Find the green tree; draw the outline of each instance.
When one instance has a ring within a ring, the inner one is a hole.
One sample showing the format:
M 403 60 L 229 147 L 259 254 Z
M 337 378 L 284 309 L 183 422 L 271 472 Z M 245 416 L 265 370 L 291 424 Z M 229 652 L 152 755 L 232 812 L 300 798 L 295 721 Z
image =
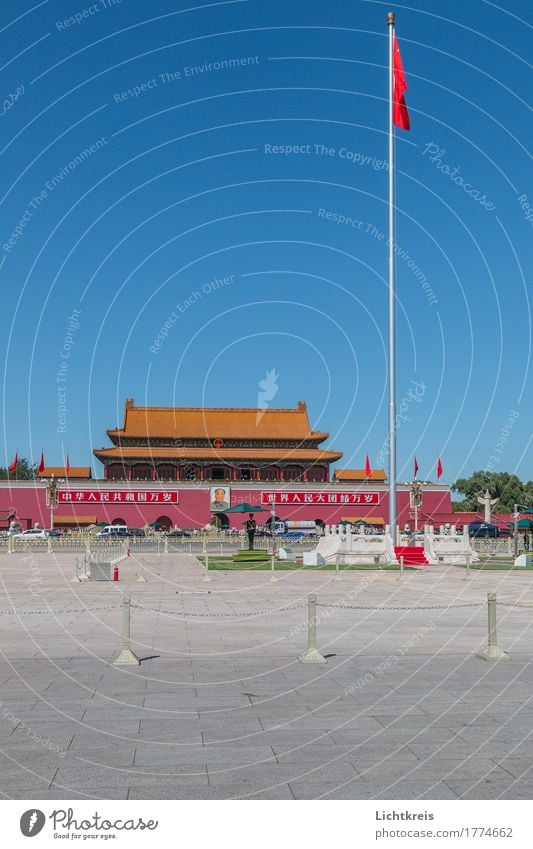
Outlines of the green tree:
M 19 458 L 16 470 L 11 473 L 8 468 L 0 468 L 0 480 L 10 480 L 14 481 L 21 480 L 34 480 L 37 476 L 37 464 L 33 464 L 25 458 Z
M 525 485 L 516 475 L 505 472 L 476 471 L 469 478 L 459 479 L 452 485 L 452 490 L 464 496 L 463 500 L 452 501 L 452 510 L 457 511 L 483 511 L 483 506 L 477 502 L 477 497 L 483 495 L 487 489 L 493 498 L 497 498 L 498 502 L 494 506 L 494 512 L 513 512 L 515 503 L 529 506 L 529 500 L 533 494 L 533 487 L 531 483 Z

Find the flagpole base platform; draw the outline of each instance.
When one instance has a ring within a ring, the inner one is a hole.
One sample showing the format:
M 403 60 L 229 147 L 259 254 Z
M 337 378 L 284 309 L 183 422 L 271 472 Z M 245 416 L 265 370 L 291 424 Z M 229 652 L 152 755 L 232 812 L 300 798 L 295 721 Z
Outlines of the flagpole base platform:
M 120 653 L 114 661 L 113 660 L 113 665 L 128 666 L 139 666 L 140 662 L 139 658 L 129 649 L 122 649 Z
M 326 664 L 327 662 L 325 658 L 319 653 L 317 649 L 308 649 L 304 654 L 300 656 L 299 660 L 303 663 L 314 664 Z
M 476 657 L 481 660 L 490 662 L 501 661 L 510 661 L 511 657 L 508 653 L 502 650 L 497 646 L 496 646 L 476 654 Z

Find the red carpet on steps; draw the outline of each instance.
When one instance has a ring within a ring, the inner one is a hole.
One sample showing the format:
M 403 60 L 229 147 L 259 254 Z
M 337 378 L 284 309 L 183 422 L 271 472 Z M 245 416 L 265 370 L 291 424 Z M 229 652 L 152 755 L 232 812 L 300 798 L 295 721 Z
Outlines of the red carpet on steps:
M 427 566 L 429 563 L 425 555 L 423 546 L 399 546 L 394 549 L 398 562 L 400 561 L 400 557 L 403 556 L 404 566 Z

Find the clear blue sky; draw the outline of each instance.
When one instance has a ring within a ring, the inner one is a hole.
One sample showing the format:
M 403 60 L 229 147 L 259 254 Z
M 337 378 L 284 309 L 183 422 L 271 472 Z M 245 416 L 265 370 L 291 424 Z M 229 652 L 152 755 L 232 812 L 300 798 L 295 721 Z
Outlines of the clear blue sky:
M 403 416 L 398 433 L 399 480 L 410 478 L 414 451 L 423 477 L 433 478 L 439 452 L 449 481 L 480 468 L 515 471 L 526 480 L 533 477 L 530 446 L 532 416 L 530 283 L 533 206 L 530 94 L 531 2 L 510 0 L 500 5 L 479 0 L 411 0 L 391 5 L 373 0 L 186 2 L 181 0 L 69 2 L 5 0 L 0 11 L 2 45 L 0 140 L 3 397 L 3 463 L 11 462 L 14 452 L 59 465 L 68 449 L 72 466 L 90 463 L 92 448 L 107 444 L 105 430 L 121 422 L 125 397 L 149 405 L 255 406 L 268 370 L 277 374 L 269 405 L 291 407 L 306 399 L 313 427 L 330 431 L 329 445 L 345 452 L 344 466 L 386 463 L 387 201 L 387 10 L 397 12 L 397 32 L 407 77 L 412 132 L 397 132 L 398 400 Z

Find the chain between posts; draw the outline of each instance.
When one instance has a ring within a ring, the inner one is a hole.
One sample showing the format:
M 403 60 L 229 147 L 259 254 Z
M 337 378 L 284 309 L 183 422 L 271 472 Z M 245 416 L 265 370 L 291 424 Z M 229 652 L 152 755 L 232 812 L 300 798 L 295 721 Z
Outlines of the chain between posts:
M 425 610 L 458 608 L 483 607 L 487 602 L 472 602 L 470 603 L 464 603 L 441 605 L 417 606 L 371 606 L 349 605 L 345 605 L 334 603 L 317 603 L 317 606 L 338 609 L 388 611 L 399 610 L 397 611 L 414 610 Z
M 256 616 L 282 613 L 303 608 L 308 605 L 303 603 L 275 609 L 248 611 L 216 612 L 190 612 L 151 607 L 132 601 L 131 607 L 153 612 L 171 615 L 191 617 L 218 618 L 226 618 L 244 616 Z M 377 606 L 347 605 L 335 603 L 325 603 L 317 602 L 317 607 L 330 608 L 341 610 L 393 611 L 439 610 L 484 607 L 486 602 L 476 602 L 441 605 L 417 606 Z M 18 610 L 14 609 L 0 610 L 0 615 L 14 615 L 18 616 L 31 615 L 57 615 L 90 612 L 100 612 L 120 609 L 120 604 L 94 607 L 74 608 L 56 610 L 52 609 L 34 610 Z M 533 609 L 533 605 L 517 602 L 505 602 L 497 601 L 497 605 L 510 608 Z
M 287 607 L 267 610 L 247 611 L 219 612 L 210 613 L 198 612 L 189 612 L 147 607 L 144 605 L 132 602 L 130 606 L 153 612 L 162 613 L 179 616 L 194 617 L 222 618 L 244 616 L 254 616 L 279 613 L 303 608 L 307 606 L 306 604 L 300 604 Z
M 119 609 L 118 605 L 107 606 L 90 608 L 86 607 L 82 608 L 56 610 L 49 608 L 41 610 L 18 610 L 14 609 L 4 610 L 0 610 L 0 615 L 33 615 L 31 614 L 40 615 L 45 614 L 56 615 L 72 613 L 95 612 L 105 611 L 115 609 Z
M 512 603 L 510 602 L 502 602 L 498 601 L 495 603 L 499 606 L 509 607 L 513 608 L 514 607 L 528 609 L 533 609 L 533 604 L 526 604 L 519 602 Z

